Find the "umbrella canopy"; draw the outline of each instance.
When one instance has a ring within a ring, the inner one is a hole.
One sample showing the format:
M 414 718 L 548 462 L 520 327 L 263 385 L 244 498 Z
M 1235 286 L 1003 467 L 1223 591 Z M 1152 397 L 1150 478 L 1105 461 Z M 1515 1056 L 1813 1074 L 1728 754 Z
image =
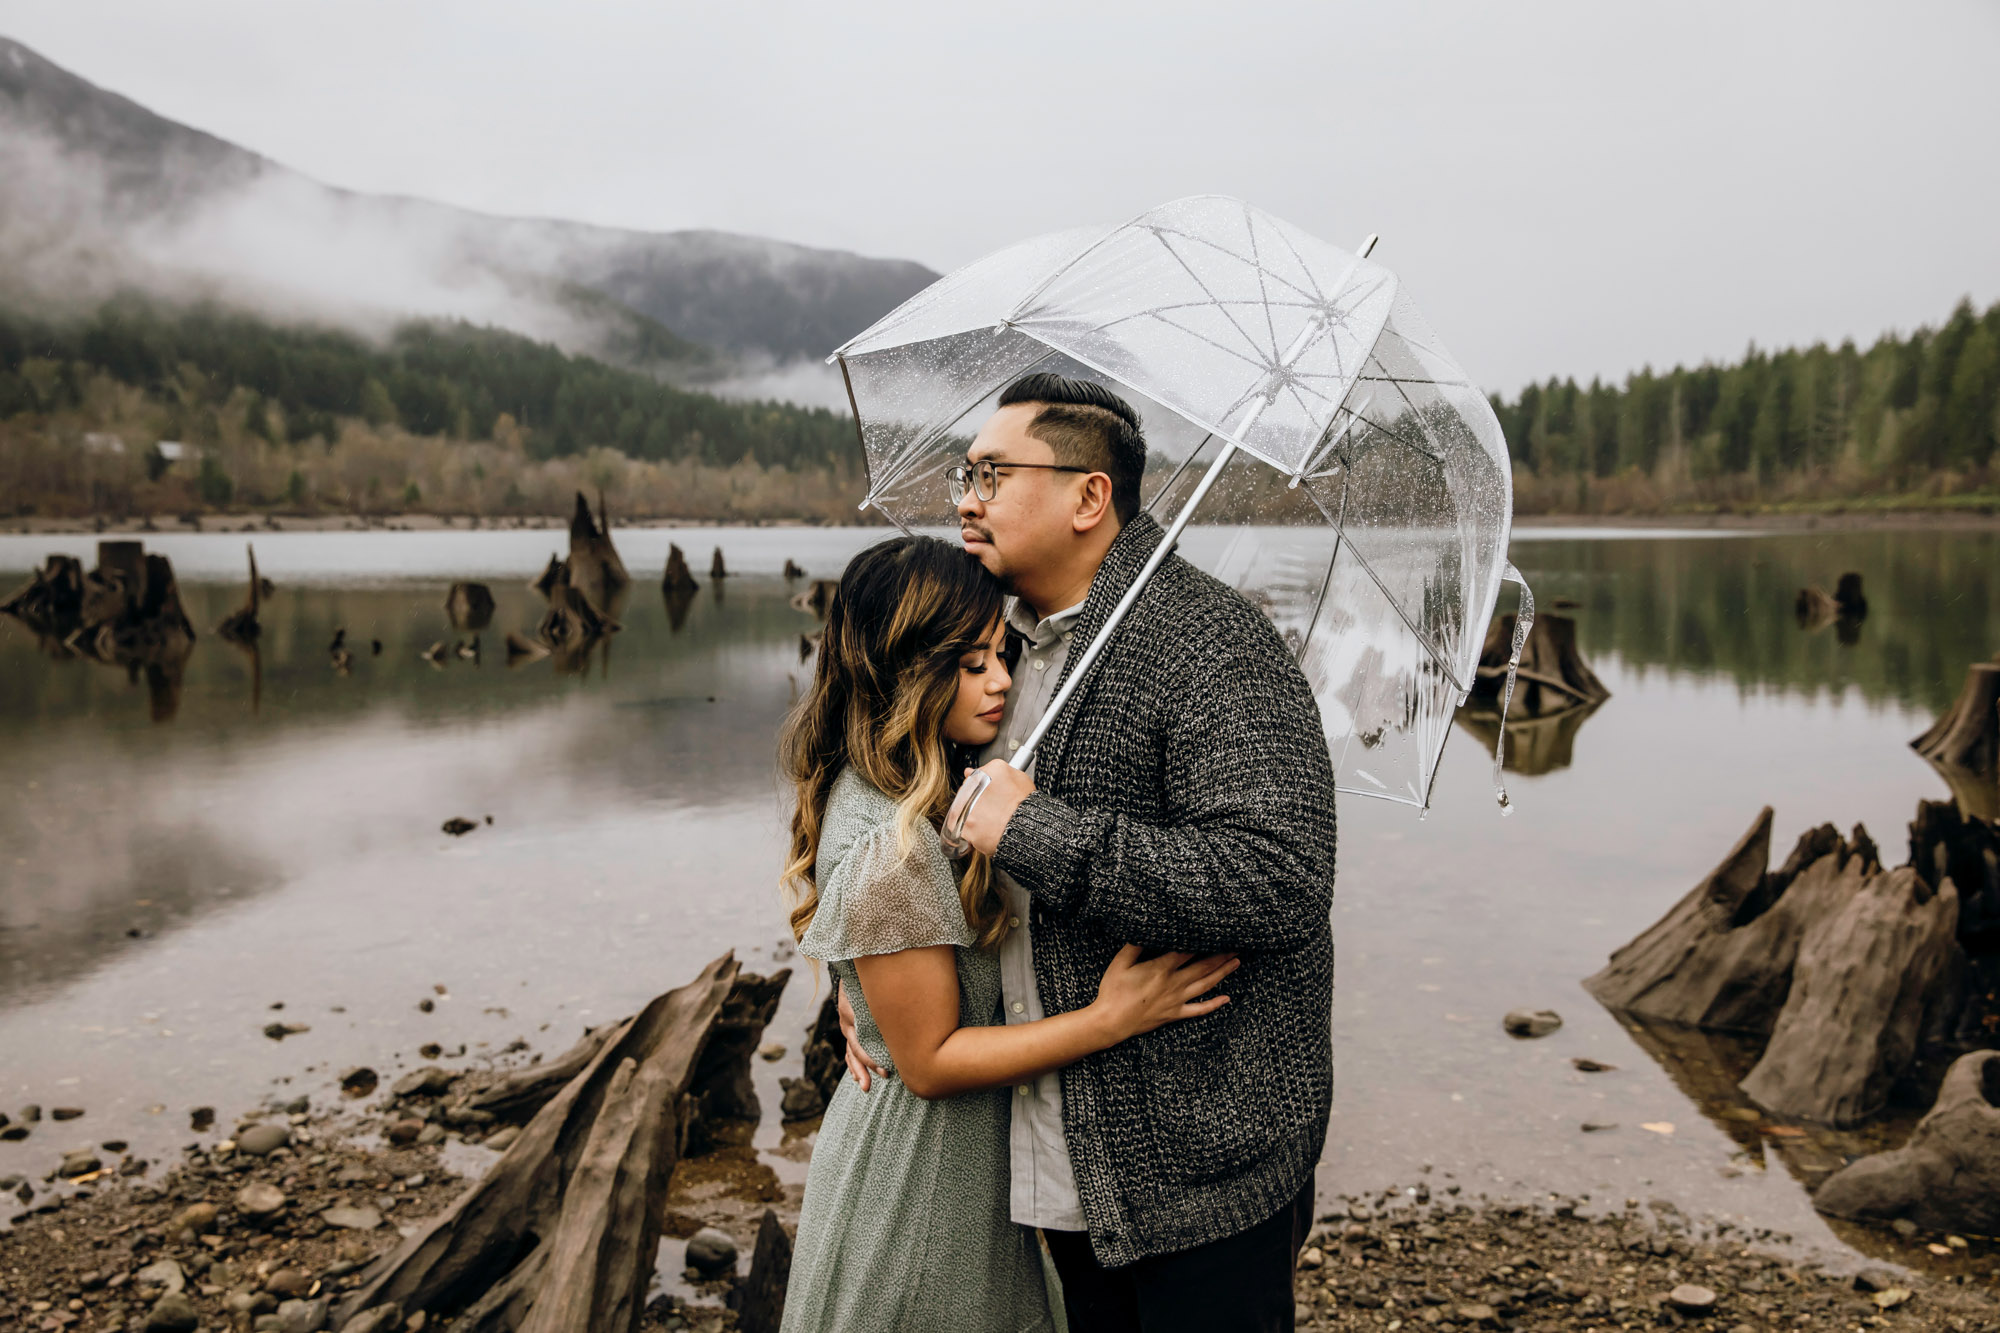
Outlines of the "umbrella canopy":
M 1031 371 L 1051 371 L 1104 382 L 1140 410 L 1149 446 L 1145 505 L 1161 517 L 1201 504 L 1179 536 L 1181 553 L 1261 605 L 1290 645 L 1318 698 L 1340 790 L 1427 806 L 1453 712 L 1472 685 L 1485 630 L 1504 578 L 1513 501 L 1506 441 L 1485 397 L 1443 348 L 1391 271 L 1233 199 L 1200 195 L 1160 206 L 1121 226 L 1060 232 L 1014 245 L 943 277 L 833 354 L 845 376 L 867 460 L 869 505 L 905 529 L 956 523 L 945 479 L 1005 386 Z

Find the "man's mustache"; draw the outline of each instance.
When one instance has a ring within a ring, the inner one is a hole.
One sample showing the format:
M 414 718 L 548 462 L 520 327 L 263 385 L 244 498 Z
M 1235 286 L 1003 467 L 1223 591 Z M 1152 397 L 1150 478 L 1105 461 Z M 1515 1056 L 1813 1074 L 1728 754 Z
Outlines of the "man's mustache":
M 990 529 L 981 524 L 968 521 L 961 521 L 961 537 L 969 536 L 988 544 L 992 544 L 992 535 Z

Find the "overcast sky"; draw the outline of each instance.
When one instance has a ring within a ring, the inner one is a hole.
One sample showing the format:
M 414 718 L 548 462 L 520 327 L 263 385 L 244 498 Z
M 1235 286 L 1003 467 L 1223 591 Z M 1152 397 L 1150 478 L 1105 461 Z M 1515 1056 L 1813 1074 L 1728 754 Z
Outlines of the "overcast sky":
M 1857 338 L 1940 319 L 1958 298 L 2000 299 L 2000 2 L 1901 3 L 1478 3 L 1010 3 L 679 4 L 624 0 L 0 0 L 0 30 L 96 83 L 338 186 L 419 195 L 498 213 L 559 216 L 644 229 L 714 227 L 952 267 L 1024 235 L 1093 221 L 1118 221 L 1164 199 L 1199 192 L 1233 193 L 1332 241 L 1383 233 L 1376 258 L 1396 269 L 1473 376 L 1503 392 L 1548 374 L 1607 375 L 1820 338 Z

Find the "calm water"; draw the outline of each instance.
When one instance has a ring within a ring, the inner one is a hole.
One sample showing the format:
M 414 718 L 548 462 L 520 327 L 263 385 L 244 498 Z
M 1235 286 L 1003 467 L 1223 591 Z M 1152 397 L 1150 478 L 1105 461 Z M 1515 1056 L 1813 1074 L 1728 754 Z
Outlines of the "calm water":
M 616 534 L 639 583 L 611 646 L 579 673 L 507 665 L 501 635 L 531 628 L 542 603 L 525 585 L 564 536 L 559 532 L 262 534 L 257 559 L 277 586 L 256 660 L 206 632 L 242 599 L 243 536 L 162 534 L 148 543 L 174 560 L 200 640 L 177 692 L 89 662 L 49 660 L 15 622 L 0 630 L 0 1104 L 82 1105 L 88 1116 L 0 1146 L 0 1174 L 47 1172 L 60 1148 L 118 1137 L 152 1157 L 189 1142 L 188 1108 L 215 1105 L 224 1127 L 278 1084 L 312 1091 L 353 1063 L 390 1071 L 430 1040 L 477 1055 L 522 1036 L 546 1053 L 680 982 L 727 948 L 763 970 L 790 954 L 776 888 L 781 808 L 771 758 L 776 725 L 804 677 L 798 639 L 814 622 L 788 606 L 784 559 L 826 576 L 875 535 L 863 530 L 717 530 Z M 1514 551 L 1543 605 L 1573 599 L 1581 646 L 1614 695 L 1573 736 L 1566 766 L 1510 779 L 1518 813 L 1499 816 L 1481 744 L 1455 733 L 1429 816 L 1358 798 L 1343 805 L 1338 893 L 1337 1110 L 1320 1174 L 1325 1195 L 1414 1181 L 1425 1162 L 1479 1193 L 1662 1197 L 1832 1245 L 1792 1172 L 1815 1144 L 1780 1162 L 1731 1137 L 1699 1066 L 1658 1063 L 1577 984 L 1702 876 L 1769 802 L 1783 849 L 1808 825 L 1866 823 L 1895 862 L 1916 800 L 1946 789 L 1906 744 L 1954 694 L 1968 662 L 2000 648 L 2000 536 L 1926 532 L 1707 537 L 1527 534 Z M 489 579 L 500 604 L 480 661 L 431 666 L 419 654 L 450 631 L 442 596 L 457 577 Z M 1855 643 L 1796 627 L 1791 596 L 1849 568 L 1865 573 L 1872 612 Z M 740 576 L 702 589 L 676 626 L 655 584 L 671 537 L 700 572 L 718 541 Z M 772 1034 L 794 1053 L 760 1070 L 774 1142 L 777 1074 L 794 1072 L 814 986 L 797 975 Z M 93 539 L 0 536 L 0 592 L 53 550 L 92 557 Z M 1538 1043 L 1506 1038 L 1498 1017 L 1522 1005 L 1558 1009 L 1566 1026 Z M 341 625 L 358 652 L 351 676 L 330 669 L 326 645 Z M 311 1026 L 280 1044 L 260 1034 L 276 1018 Z M 463 839 L 439 832 L 451 815 L 481 822 Z M 1619 1069 L 1585 1076 L 1569 1060 L 1586 1054 Z M 1583 1136 L 1585 1119 L 1620 1128 Z

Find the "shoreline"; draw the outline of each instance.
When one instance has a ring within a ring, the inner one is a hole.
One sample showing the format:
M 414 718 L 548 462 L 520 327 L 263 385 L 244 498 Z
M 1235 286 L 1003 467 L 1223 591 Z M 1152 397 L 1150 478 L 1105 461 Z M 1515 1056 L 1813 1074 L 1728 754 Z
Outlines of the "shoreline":
M 129 518 L 101 523 L 68 517 L 19 516 L 0 521 L 0 535 L 111 537 L 201 533 L 214 534 L 437 532 L 567 530 L 568 515 L 526 515 L 495 518 L 427 513 L 386 515 L 223 513 L 201 515 L 198 524 L 166 519 Z M 2000 513 L 1958 509 L 1832 509 L 1824 511 L 1704 512 L 1634 515 L 1578 514 L 1516 515 L 1512 527 L 1524 533 L 1544 529 L 1741 533 L 1858 532 L 1940 530 L 1959 532 L 2000 532 Z M 611 530 L 808 530 L 885 527 L 886 523 L 820 523 L 805 519 L 732 520 L 645 518 L 615 520 Z

